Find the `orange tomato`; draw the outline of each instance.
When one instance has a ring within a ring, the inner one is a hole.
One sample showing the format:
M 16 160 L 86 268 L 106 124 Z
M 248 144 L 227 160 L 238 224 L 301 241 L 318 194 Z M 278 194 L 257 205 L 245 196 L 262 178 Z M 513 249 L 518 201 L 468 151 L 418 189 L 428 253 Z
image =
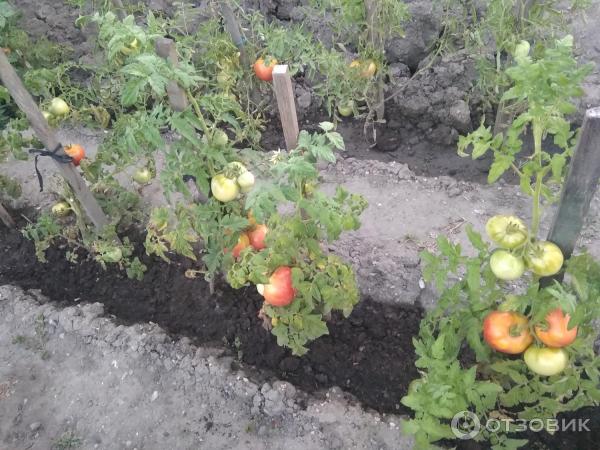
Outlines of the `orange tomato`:
M 64 148 L 65 153 L 72 158 L 72 162 L 75 166 L 79 166 L 80 162 L 85 156 L 85 151 L 81 145 L 77 144 L 73 144 Z
M 296 290 L 293 288 L 291 267 L 282 266 L 274 271 L 269 280 L 269 284 L 263 285 L 257 285 L 258 292 L 264 296 L 265 303 L 275 306 L 286 306 L 292 303 L 296 294 Z
M 264 224 L 260 224 L 252 228 L 248 233 L 250 243 L 255 250 L 261 250 L 266 248 L 265 237 L 268 231 L 268 227 Z
M 511 354 L 520 354 L 530 346 L 533 340 L 528 328 L 528 319 L 521 314 L 514 312 L 493 311 L 486 316 L 483 323 L 483 336 L 488 345 L 494 349 L 501 352 Z
M 250 241 L 248 236 L 246 233 L 242 233 L 240 236 L 236 245 L 233 249 L 232 252 L 233 257 L 237 259 L 240 255 L 241 251 L 250 246 Z
M 570 315 L 563 312 L 559 307 L 549 312 L 545 319 L 547 327 L 537 325 L 535 328 L 535 332 L 538 338 L 547 346 L 557 348 L 568 346 L 576 339 L 578 329 L 577 325 L 569 330 L 567 327 L 570 319 Z
M 272 74 L 274 68 L 277 64 L 277 60 L 273 58 L 270 58 L 270 62 L 267 66 L 263 58 L 259 58 L 255 63 L 253 67 L 255 73 L 258 78 L 262 80 L 267 82 L 272 81 L 273 77 Z

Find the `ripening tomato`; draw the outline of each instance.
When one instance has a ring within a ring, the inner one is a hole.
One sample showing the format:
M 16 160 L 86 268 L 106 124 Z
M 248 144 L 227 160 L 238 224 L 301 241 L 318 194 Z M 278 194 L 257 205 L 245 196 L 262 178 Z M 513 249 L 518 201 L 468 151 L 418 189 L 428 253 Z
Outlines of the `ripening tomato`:
M 255 226 L 248 232 L 250 243 L 255 250 L 261 250 L 266 248 L 265 237 L 268 231 L 268 227 L 264 224 L 260 224 Z
M 64 148 L 65 153 L 72 158 L 73 165 L 78 166 L 83 158 L 85 157 L 85 151 L 81 145 L 77 144 L 73 144 Z
M 235 199 L 239 194 L 239 187 L 236 180 L 228 178 L 223 174 L 218 174 L 212 178 L 211 183 L 211 191 L 214 197 L 219 201 L 224 203 L 229 202 Z
M 576 326 L 568 330 L 568 324 L 570 319 L 570 315 L 563 312 L 559 307 L 549 312 L 545 319 L 546 324 L 543 326 L 537 325 L 535 328 L 535 332 L 538 338 L 547 346 L 556 348 L 568 346 L 576 339 L 578 327 Z
M 285 266 L 281 266 L 274 271 L 269 280 L 269 284 L 264 285 L 260 284 L 256 286 L 258 291 L 263 296 L 266 303 L 273 306 L 286 306 L 292 303 L 296 294 L 296 290 L 293 288 L 292 277 L 292 271 L 290 267 Z
M 524 351 L 533 342 L 533 338 L 530 333 L 528 327 L 528 318 L 516 312 L 506 311 L 493 311 L 486 316 L 483 323 L 483 336 L 488 345 L 494 349 L 501 352 L 511 354 L 518 354 Z
M 250 240 L 247 234 L 248 233 L 243 232 L 240 236 L 236 245 L 233 249 L 232 252 L 233 257 L 237 259 L 240 255 L 241 251 L 250 246 Z
M 58 116 L 62 116 L 67 115 L 70 111 L 69 105 L 62 99 L 58 97 L 52 99 L 49 108 L 49 112 L 53 115 Z
M 357 60 L 351 61 L 350 67 L 356 69 L 360 69 L 360 73 L 361 77 L 366 78 L 370 78 L 374 76 L 377 71 L 377 66 L 374 60 L 369 59 L 365 61 Z
M 7 47 L 3 47 L 1 48 L 3 52 L 4 52 L 6 56 L 9 56 L 12 52 L 11 48 Z
M 535 373 L 544 376 L 551 376 L 561 373 L 566 367 L 568 363 L 568 354 L 561 348 L 552 348 L 531 346 L 524 352 L 524 360 L 529 369 Z
M 525 265 L 523 259 L 505 250 L 496 250 L 492 255 L 490 259 L 490 266 L 492 271 L 497 278 L 508 281 L 517 279 L 521 277 L 525 270 Z
M 486 225 L 486 232 L 492 241 L 504 249 L 513 249 L 522 245 L 526 242 L 528 235 L 528 230 L 524 223 L 518 218 L 513 216 L 497 215 L 490 218 Z
M 263 58 L 259 58 L 255 63 L 253 67 L 255 73 L 258 78 L 262 80 L 267 82 L 272 81 L 273 78 L 272 73 L 274 68 L 278 61 L 274 58 L 269 58 L 269 65 L 265 64 L 265 60 Z
M 247 218 L 249 222 L 249 226 L 252 227 L 254 227 L 257 223 L 255 218 L 252 212 L 252 210 L 249 210 L 247 214 Z
M 548 241 L 538 241 L 529 250 L 525 257 L 527 265 L 534 273 L 540 276 L 545 277 L 554 275 L 559 272 L 564 262 L 564 258 L 561 249 L 555 244 Z

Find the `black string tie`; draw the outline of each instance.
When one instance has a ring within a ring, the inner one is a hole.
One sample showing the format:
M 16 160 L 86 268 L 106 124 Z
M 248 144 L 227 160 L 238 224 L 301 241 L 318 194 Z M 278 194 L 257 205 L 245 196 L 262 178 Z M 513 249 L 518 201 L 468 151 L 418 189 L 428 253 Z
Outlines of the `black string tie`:
M 35 154 L 35 169 L 39 184 L 41 193 L 43 190 L 43 178 L 38 168 L 38 158 L 41 156 L 46 156 L 50 157 L 56 161 L 63 164 L 68 164 L 72 162 L 73 158 L 65 154 L 58 154 L 58 150 L 62 149 L 62 145 L 58 144 L 54 150 L 50 151 L 43 149 L 30 149 L 28 153 Z

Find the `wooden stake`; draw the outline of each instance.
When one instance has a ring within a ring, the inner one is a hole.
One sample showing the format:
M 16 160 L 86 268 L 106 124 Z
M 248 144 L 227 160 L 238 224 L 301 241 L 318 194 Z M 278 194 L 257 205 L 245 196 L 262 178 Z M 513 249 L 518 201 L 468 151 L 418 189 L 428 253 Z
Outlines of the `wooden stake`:
M 0 52 L 0 78 L 17 105 L 26 115 L 35 133 L 47 150 L 51 151 L 60 146 L 58 154 L 65 155 L 64 150 L 31 96 L 24 86 L 20 79 L 3 52 Z M 95 226 L 99 230 L 106 226 L 109 222 L 84 180 L 76 170 L 74 164 L 65 164 L 54 161 L 60 173 L 68 182 L 90 220 Z
M 185 90 L 180 87 L 176 81 L 171 80 L 167 86 L 166 90 L 169 98 L 169 103 L 174 111 L 181 112 L 188 108 L 188 101 Z M 160 38 L 156 40 L 155 46 L 155 50 L 158 55 L 170 61 L 172 65 L 176 67 L 178 64 L 178 57 L 174 41 L 168 38 Z
M 279 111 L 287 149 L 290 150 L 296 148 L 298 142 L 299 128 L 295 103 L 295 97 L 292 85 L 291 77 L 288 71 L 288 65 L 275 65 L 273 72 L 273 83 Z
M 244 68 L 245 69 L 249 67 L 251 63 L 245 44 L 246 40 L 241 31 L 239 24 L 231 7 L 227 0 L 222 0 L 220 3 L 220 8 L 221 14 L 225 22 L 225 28 L 230 35 L 234 43 L 240 52 L 240 60 Z
M 8 212 L 0 202 L 0 220 L 9 228 L 13 228 L 16 226 L 14 221 Z
M 377 18 L 378 1 L 374 0 L 365 0 L 367 31 L 368 40 L 370 41 L 374 48 L 382 52 L 384 51 L 384 41 L 382 35 L 377 29 L 375 22 Z M 375 93 L 373 103 L 377 120 L 384 120 L 385 116 L 384 84 L 381 76 L 377 76 L 377 82 L 375 88 Z
M 553 222 L 548 236 L 548 240 L 557 244 L 561 249 L 566 260 L 571 256 L 579 236 L 593 196 L 596 191 L 600 177 L 600 107 L 586 110 L 580 137 L 570 164 L 569 171 L 564 185 L 558 210 Z

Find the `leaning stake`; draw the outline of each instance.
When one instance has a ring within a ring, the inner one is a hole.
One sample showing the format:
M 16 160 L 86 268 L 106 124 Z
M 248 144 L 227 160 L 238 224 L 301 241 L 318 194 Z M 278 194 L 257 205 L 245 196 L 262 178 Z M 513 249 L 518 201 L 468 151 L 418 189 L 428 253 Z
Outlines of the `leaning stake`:
M 17 105 L 24 112 L 36 134 L 47 150 L 51 151 L 59 147 L 58 155 L 67 156 L 59 142 L 31 96 L 24 86 L 14 69 L 9 62 L 4 53 L 0 51 L 0 78 Z M 108 224 L 108 220 L 84 180 L 72 164 L 59 163 L 55 160 L 58 169 L 62 175 L 68 182 L 91 222 L 99 230 Z

